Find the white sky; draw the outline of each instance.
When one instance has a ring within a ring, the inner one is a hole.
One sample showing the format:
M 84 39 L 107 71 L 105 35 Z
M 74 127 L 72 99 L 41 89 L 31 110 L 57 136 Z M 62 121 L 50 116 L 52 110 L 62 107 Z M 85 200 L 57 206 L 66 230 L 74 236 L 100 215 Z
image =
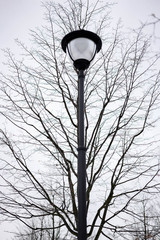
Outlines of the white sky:
M 41 6 L 41 0 L 0 0 L 0 49 L 8 47 L 12 48 L 15 38 L 19 38 L 21 40 L 26 40 L 28 37 L 28 30 L 41 25 L 43 17 L 43 9 Z M 160 0 L 108 0 L 108 2 L 118 2 L 113 8 L 113 19 L 118 20 L 120 16 L 123 21 L 125 26 L 128 27 L 138 26 L 140 21 L 145 21 L 151 17 L 149 16 L 153 13 L 160 17 Z M 61 0 L 55 0 L 56 3 Z
M 33 29 L 37 26 L 41 26 L 43 19 L 43 10 L 44 10 L 41 6 L 41 0 L 0 0 L 0 49 L 9 48 L 14 51 L 18 51 L 14 43 L 14 39 L 18 38 L 20 40 L 27 42 L 29 38 L 28 33 L 29 33 L 29 29 Z M 112 17 L 115 22 L 121 17 L 124 27 L 131 28 L 137 27 L 141 21 L 145 22 L 147 20 L 151 19 L 151 14 L 153 13 L 159 17 L 160 17 L 160 0 L 117 0 L 117 4 L 113 8 Z M 5 231 L 12 231 L 9 226 L 4 223 L 0 225 L 0 238 L 3 240 L 10 240 L 12 235 L 5 233 Z M 0 68 L 2 68 L 3 55 L 0 51 Z M 155 30 L 160 34 L 160 23 Z M 116 0 L 108 0 L 108 2 L 116 2 Z M 61 0 L 55 0 L 55 2 L 61 2 Z M 159 48 L 160 44 L 157 44 Z

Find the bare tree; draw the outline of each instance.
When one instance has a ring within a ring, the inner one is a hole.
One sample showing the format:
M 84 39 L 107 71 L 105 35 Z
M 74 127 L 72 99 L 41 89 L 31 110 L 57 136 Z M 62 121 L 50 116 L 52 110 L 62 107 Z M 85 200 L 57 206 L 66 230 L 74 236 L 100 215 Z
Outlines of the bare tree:
M 34 223 L 33 221 L 32 223 L 32 227 L 31 229 L 27 227 L 19 228 L 17 233 L 16 234 L 13 239 L 26 240 L 40 240 L 49 239 L 60 240 L 63 238 L 60 238 L 60 228 L 55 229 L 54 219 L 54 215 L 53 214 L 52 218 L 48 219 L 47 223 L 46 221 L 46 217 L 41 217 L 43 218 L 39 219 L 39 222 Z M 39 226 L 42 226 L 39 229 L 35 230 L 38 223 Z M 63 239 L 67 239 L 67 238 L 64 234 Z M 45 229 L 47 225 L 48 227 L 47 229 Z M 50 230 L 49 228 L 49 225 L 50 226 Z
M 103 49 L 86 74 L 85 87 L 85 142 L 87 149 L 87 233 L 88 239 L 127 239 L 128 224 L 131 224 L 133 211 L 142 193 L 154 194 L 159 191 L 159 163 L 157 155 L 157 139 L 150 138 L 157 120 L 156 110 L 159 105 L 159 73 L 155 68 L 160 56 L 151 54 L 149 38 L 143 35 L 143 28 L 126 35 L 122 30 L 119 25 L 114 29 L 110 27 L 109 11 L 111 6 L 107 3 L 102 4 L 101 1 L 92 2 L 79 0 L 68 0 L 65 6 L 51 2 L 45 5 L 47 25 L 36 31 L 31 32 L 33 43 L 31 50 L 22 43 L 17 41 L 23 53 L 22 59 L 16 60 L 14 56 L 9 50 L 5 51 L 7 59 L 8 74 L 1 74 L 0 92 L 1 98 L 0 113 L 2 122 L 0 142 L 1 150 L 0 174 L 1 178 L 0 195 L 0 212 L 4 220 L 17 221 L 24 224 L 36 234 L 43 235 L 41 239 L 57 239 L 57 233 L 59 238 L 75 239 L 77 235 L 77 138 L 78 134 L 77 123 L 78 85 L 77 74 L 72 65 L 64 55 L 60 45 L 62 37 L 68 32 L 79 29 L 86 29 L 91 30 L 99 34 L 103 41 Z
M 159 203 L 154 199 L 146 199 L 146 197 L 143 201 L 142 199 L 140 203 L 140 208 L 137 207 L 135 210 L 134 215 L 134 219 L 135 223 L 131 226 L 132 230 L 131 231 L 131 235 L 133 240 L 148 240 L 146 239 L 158 240 L 160 235 L 160 218 Z M 158 197 L 157 195 L 156 198 Z

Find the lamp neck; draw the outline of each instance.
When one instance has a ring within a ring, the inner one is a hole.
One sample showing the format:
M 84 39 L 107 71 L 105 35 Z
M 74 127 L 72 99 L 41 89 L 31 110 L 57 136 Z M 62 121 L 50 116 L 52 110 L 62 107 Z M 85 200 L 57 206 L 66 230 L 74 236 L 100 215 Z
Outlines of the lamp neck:
M 77 59 L 79 60 L 75 60 L 74 63 L 74 67 L 80 71 L 81 70 L 85 71 L 83 70 L 85 70 L 89 67 L 90 63 L 88 60 L 84 59 Z

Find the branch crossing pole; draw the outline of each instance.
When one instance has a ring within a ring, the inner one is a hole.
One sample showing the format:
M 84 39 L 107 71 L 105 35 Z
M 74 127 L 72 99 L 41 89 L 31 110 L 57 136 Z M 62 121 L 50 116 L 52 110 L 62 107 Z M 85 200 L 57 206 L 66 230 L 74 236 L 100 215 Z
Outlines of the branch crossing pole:
M 78 158 L 78 240 L 86 240 L 87 238 L 87 232 L 86 227 L 87 229 L 86 212 L 86 150 L 84 138 L 84 78 L 85 80 L 84 70 L 80 70 L 79 72 L 78 79 L 78 97 L 79 101 L 78 112 Z

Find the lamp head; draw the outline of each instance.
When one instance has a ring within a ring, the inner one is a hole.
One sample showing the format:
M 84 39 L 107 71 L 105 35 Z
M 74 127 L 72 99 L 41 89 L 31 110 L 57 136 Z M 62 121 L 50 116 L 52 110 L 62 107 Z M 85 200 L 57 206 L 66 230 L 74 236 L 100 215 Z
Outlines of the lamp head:
M 61 43 L 63 51 L 68 53 L 76 69 L 81 70 L 85 70 L 89 67 L 90 63 L 94 58 L 96 53 L 99 52 L 102 46 L 102 42 L 99 36 L 96 34 L 92 32 L 84 30 L 78 30 L 69 33 L 63 38 Z

